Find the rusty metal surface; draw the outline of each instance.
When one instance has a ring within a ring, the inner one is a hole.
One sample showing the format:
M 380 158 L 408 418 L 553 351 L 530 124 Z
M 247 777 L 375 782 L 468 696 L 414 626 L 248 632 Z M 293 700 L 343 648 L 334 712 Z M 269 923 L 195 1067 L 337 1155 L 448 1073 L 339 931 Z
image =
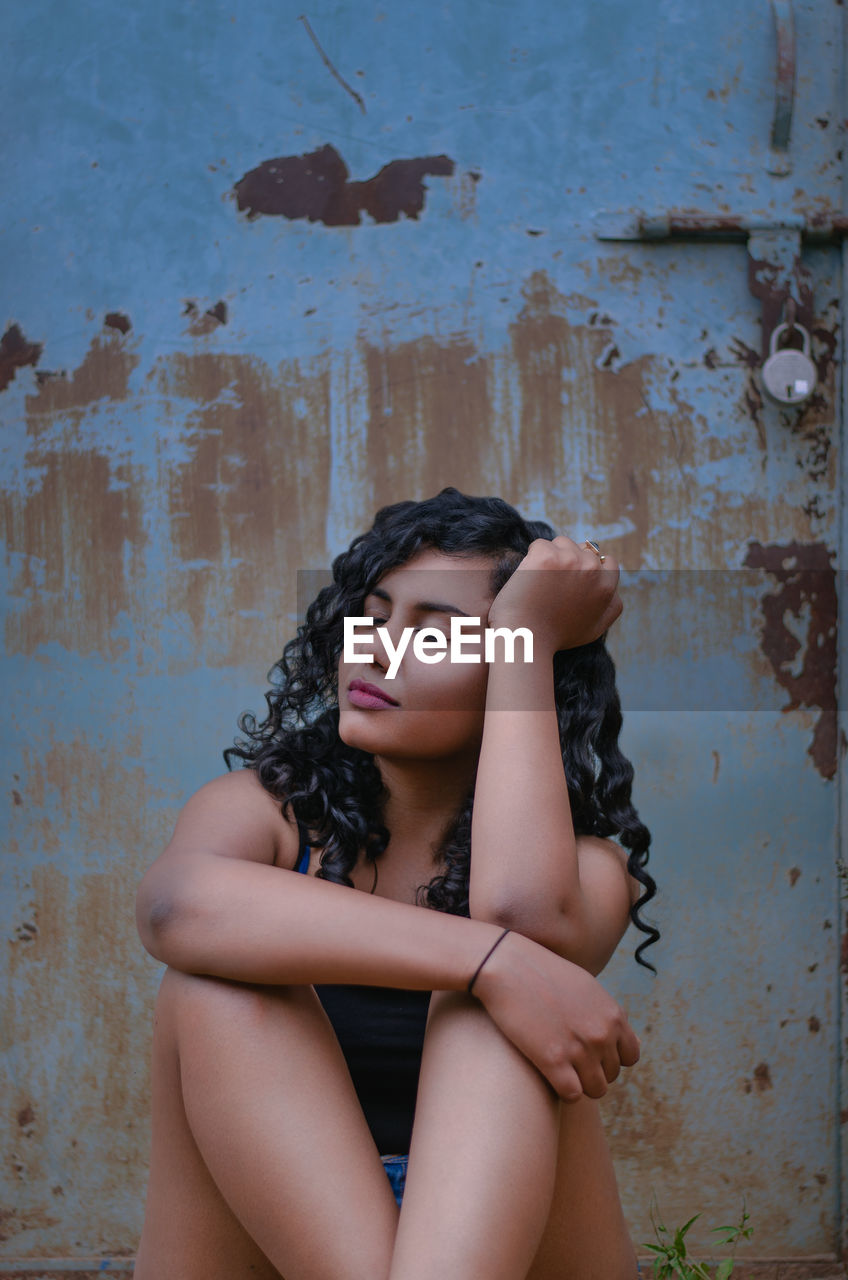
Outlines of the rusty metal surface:
M 9 161 L 28 181 L 3 195 L 8 310 L 0 326 L 0 506 L 5 550 L 6 840 L 0 913 L 6 946 L 0 1013 L 3 1098 L 0 1181 L 0 1258 L 13 1261 L 126 1256 L 135 1248 L 146 1178 L 149 1020 L 158 967 L 144 957 L 133 928 L 132 893 L 188 792 L 217 771 L 240 710 L 260 705 L 265 673 L 297 617 L 296 571 L 325 566 L 383 503 L 442 487 L 502 494 L 530 514 L 612 547 L 633 578 L 626 625 L 615 640 L 642 812 L 654 832 L 662 941 L 656 982 L 635 970 L 626 946 L 608 975 L 645 1039 L 645 1060 L 612 1092 L 607 1108 L 625 1204 L 637 1241 L 649 1240 L 652 1193 L 669 1220 L 729 1221 L 746 1197 L 755 1229 L 751 1258 L 771 1257 L 771 1275 L 821 1275 L 838 1246 L 836 785 L 838 754 L 833 676 L 842 300 L 837 243 L 801 243 L 818 389 L 801 411 L 781 411 L 761 395 L 761 302 L 750 293 L 745 243 L 601 243 L 592 221 L 601 208 L 695 210 L 752 224 L 841 224 L 840 7 L 796 2 L 798 64 L 790 178 L 766 174 L 775 55 L 768 5 L 693 20 L 691 6 L 663 0 L 647 37 L 640 5 L 531 2 L 523 13 L 474 1 L 462 13 L 326 3 L 306 15 L 287 4 L 263 11 L 151 1 L 116 11 L 97 0 L 75 15 L 38 0 L 6 21 L 14 68 L 3 90 L 32 107 Z
M 623 210 L 604 210 L 595 215 L 593 226 L 599 240 L 651 240 L 708 238 L 719 241 L 741 241 L 758 231 L 769 229 L 767 216 L 687 209 L 648 213 L 638 209 Z M 797 232 L 800 238 L 812 243 L 838 242 L 848 233 L 848 216 L 828 210 L 799 216 L 781 214 L 774 229 Z
M 782 176 L 791 172 L 789 149 L 794 102 L 797 52 L 794 21 L 793 0 L 771 0 L 774 18 L 777 50 L 775 80 L 775 102 L 771 133 L 771 155 L 769 163 L 769 173 Z

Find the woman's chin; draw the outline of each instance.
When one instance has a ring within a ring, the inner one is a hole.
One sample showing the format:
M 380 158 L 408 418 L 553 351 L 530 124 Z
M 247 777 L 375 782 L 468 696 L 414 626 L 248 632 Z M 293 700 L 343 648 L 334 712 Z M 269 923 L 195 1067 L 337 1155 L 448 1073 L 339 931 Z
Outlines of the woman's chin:
M 384 713 L 377 712 L 371 717 L 355 710 L 341 709 L 339 718 L 338 733 L 341 740 L 349 746 L 371 752 L 378 750 L 382 746 L 387 746 L 391 743 L 393 735 L 373 722 L 376 716 Z

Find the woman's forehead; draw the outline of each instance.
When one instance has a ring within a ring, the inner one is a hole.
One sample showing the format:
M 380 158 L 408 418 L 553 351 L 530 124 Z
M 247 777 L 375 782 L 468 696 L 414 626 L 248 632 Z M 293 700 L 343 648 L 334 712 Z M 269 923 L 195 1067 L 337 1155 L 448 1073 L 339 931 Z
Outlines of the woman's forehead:
M 472 557 L 450 555 L 427 547 L 403 565 L 393 567 L 380 577 L 375 586 L 393 599 L 402 597 L 406 599 L 414 596 L 423 600 L 438 600 L 448 592 L 448 599 L 461 606 L 465 601 L 485 600 L 490 601 L 492 597 L 490 586 L 494 557 L 476 555 Z

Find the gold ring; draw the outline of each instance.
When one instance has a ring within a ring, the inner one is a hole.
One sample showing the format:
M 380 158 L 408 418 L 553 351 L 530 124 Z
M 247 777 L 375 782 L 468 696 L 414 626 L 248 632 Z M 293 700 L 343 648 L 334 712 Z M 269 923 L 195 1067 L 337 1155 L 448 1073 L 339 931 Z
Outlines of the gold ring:
M 586 548 L 591 550 L 598 556 L 600 563 L 605 563 L 606 556 L 602 553 L 598 544 L 594 541 L 590 539 L 586 539 L 584 544 Z

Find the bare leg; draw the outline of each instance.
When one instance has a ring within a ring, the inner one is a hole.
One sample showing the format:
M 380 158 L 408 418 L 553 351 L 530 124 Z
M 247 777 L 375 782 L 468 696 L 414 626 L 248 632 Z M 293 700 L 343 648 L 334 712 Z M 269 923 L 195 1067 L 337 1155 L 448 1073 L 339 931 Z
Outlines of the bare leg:
M 461 995 L 441 993 L 433 997 L 422 1068 L 406 1189 L 390 1276 L 400 1280 L 524 1280 L 539 1245 L 549 1214 L 556 1172 L 559 1102 L 537 1070 L 500 1032 L 477 1001 Z
M 145 1223 L 135 1274 L 138 1280 L 241 1280 L 247 1278 L 298 1280 L 379 1280 L 387 1275 L 398 1211 L 335 1038 L 314 993 L 308 988 L 259 988 L 167 971 L 157 1004 L 153 1065 L 153 1146 Z
M 408 1176 L 391 1269 L 391 1280 L 570 1280 L 636 1280 L 636 1262 L 619 1201 L 612 1165 L 600 1123 L 597 1103 L 585 1098 L 576 1104 L 561 1104 L 536 1069 L 505 1039 L 476 1000 L 444 993 L 434 996 L 426 1040 Z
M 154 1045 L 153 1147 L 146 1219 L 136 1270 L 136 1280 L 280 1280 L 383 1280 L 389 1273 L 398 1213 L 337 1044 L 315 995 L 307 988 L 255 988 L 168 971 L 158 1000 Z M 508 1043 L 475 1000 L 441 993 L 433 998 L 406 1195 L 391 1270 L 392 1280 L 525 1280 L 633 1280 L 635 1268 L 595 1103 L 561 1107 L 537 1071 Z
M 578 1103 L 562 1104 L 556 1180 L 552 1208 L 541 1244 L 526 1280 L 636 1280 L 637 1268 L 635 1253 L 620 1204 L 613 1165 L 602 1127 L 599 1103 L 584 1097 Z

